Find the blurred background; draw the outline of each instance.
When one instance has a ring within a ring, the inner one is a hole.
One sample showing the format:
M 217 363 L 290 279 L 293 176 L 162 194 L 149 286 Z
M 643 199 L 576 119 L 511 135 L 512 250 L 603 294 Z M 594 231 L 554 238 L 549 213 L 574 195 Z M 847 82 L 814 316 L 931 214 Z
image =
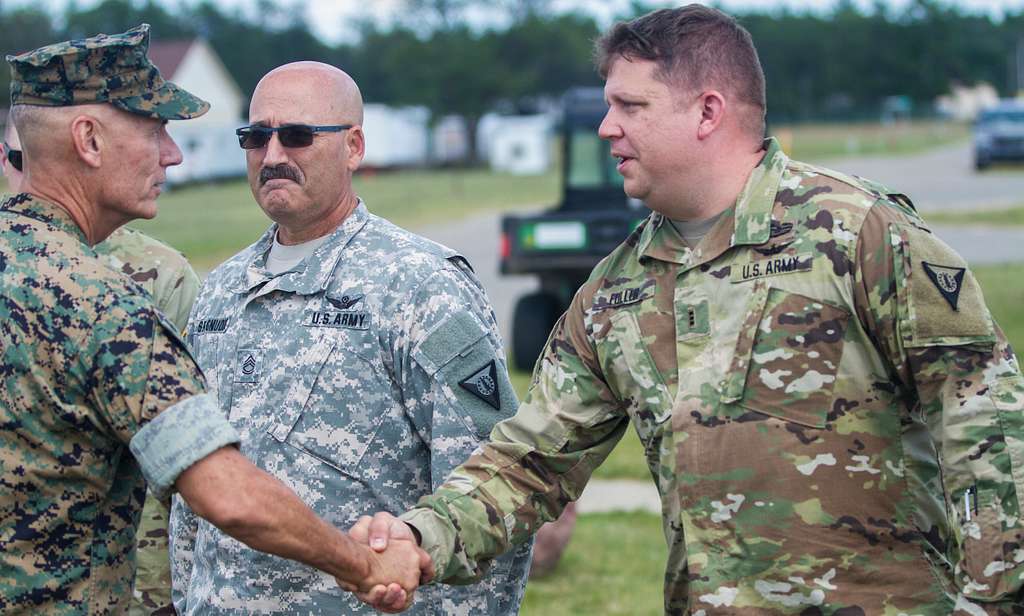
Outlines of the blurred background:
M 500 0 L 268 1 L 0 1 L 0 53 L 20 53 L 52 41 L 122 31 L 143 21 L 154 26 L 150 56 L 165 76 L 214 103 L 212 112 L 200 120 L 170 124 L 186 160 L 168 173 L 172 188 L 161 198 L 158 218 L 132 224 L 180 249 L 202 273 L 256 239 L 268 225 L 244 182 L 244 157 L 232 132 L 246 121 L 248 98 L 259 78 L 271 68 L 290 61 L 312 58 L 339 66 L 356 78 L 366 102 L 367 157 L 355 187 L 372 211 L 463 252 L 470 258 L 494 302 L 522 395 L 537 348 L 587 270 L 647 212 L 626 199 L 595 131 L 602 112 L 598 78 L 591 61 L 592 40 L 611 24 L 669 4 L 634 1 Z M 793 157 L 871 178 L 911 197 L 925 220 L 973 265 L 997 320 L 1019 349 L 1024 340 L 1024 101 L 1024 0 L 875 0 L 736 0 L 714 4 L 736 16 L 752 34 L 767 76 L 769 130 Z M 638 440 L 630 433 L 598 473 L 581 502 L 578 528 L 564 558 L 549 576 L 530 582 L 522 614 L 661 614 L 664 548 L 658 503 Z M 8 91 L 9 72 L 0 70 L 0 91 Z M 6 121 L 6 95 L 0 102 L 0 126 Z

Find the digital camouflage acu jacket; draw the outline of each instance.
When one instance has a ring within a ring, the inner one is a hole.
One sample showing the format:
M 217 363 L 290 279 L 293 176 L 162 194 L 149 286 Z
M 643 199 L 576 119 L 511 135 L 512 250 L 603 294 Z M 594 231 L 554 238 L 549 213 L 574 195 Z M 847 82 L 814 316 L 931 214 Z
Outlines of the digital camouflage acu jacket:
M 183 331 L 191 308 L 199 289 L 200 281 L 184 256 L 173 248 L 137 230 L 121 227 L 93 249 L 110 268 L 126 275 L 150 293 L 154 304 L 179 331 Z M 136 572 L 129 614 L 133 616 L 173 615 L 167 529 L 169 521 L 169 511 L 166 505 L 147 492 L 136 540 Z
M 222 410 L 243 436 L 243 454 L 288 485 L 322 518 L 343 530 L 379 510 L 402 512 L 442 483 L 449 472 L 468 457 L 499 420 L 512 416 L 518 404 L 507 374 L 504 354 L 491 306 L 476 276 L 454 251 L 407 232 L 374 215 L 361 204 L 317 250 L 292 269 L 274 277 L 263 267 L 277 227 L 273 226 L 260 240 L 213 271 L 205 282 L 188 324 L 188 340 L 217 395 Z M 176 499 L 171 530 L 175 605 L 180 614 L 293 614 L 302 616 L 377 613 L 337 587 L 335 579 L 310 567 L 252 550 L 193 515 Z M 482 582 L 467 588 L 432 587 L 417 593 L 410 614 L 512 615 L 518 612 L 529 561 L 529 544 L 502 558 Z
M 167 494 L 181 471 L 221 446 L 237 442 L 237 436 L 206 394 L 202 376 L 175 332 L 139 285 L 103 265 L 65 209 L 22 193 L 0 203 L 0 379 L 0 603 L 0 613 L 95 615 L 125 612 L 131 593 L 135 537 L 147 481 L 158 496 Z
M 1024 385 L 1016 359 L 986 308 L 978 284 L 961 258 L 933 235 L 913 210 L 874 191 L 874 186 L 829 170 L 789 160 L 772 140 L 737 201 L 695 249 L 688 248 L 662 216 L 655 214 L 595 269 L 551 334 L 528 395 L 515 417 L 496 426 L 490 443 L 454 472 L 446 484 L 404 517 L 419 529 L 443 581 L 463 581 L 477 575 L 488 558 L 532 533 L 578 494 L 630 424 L 638 432 L 660 493 L 669 552 L 665 590 L 665 614 L 1006 614 L 1020 612 L 1024 551 L 1019 499 L 1024 492 Z

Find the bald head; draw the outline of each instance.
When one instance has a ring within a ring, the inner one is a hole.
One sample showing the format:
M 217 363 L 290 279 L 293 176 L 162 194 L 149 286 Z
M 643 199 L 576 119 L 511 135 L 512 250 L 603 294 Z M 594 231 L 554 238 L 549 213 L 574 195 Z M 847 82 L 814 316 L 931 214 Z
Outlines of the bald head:
M 250 108 L 250 119 L 254 121 L 253 111 L 263 105 L 277 101 L 287 101 L 292 104 L 302 101 L 305 111 L 318 117 L 305 120 L 311 123 L 341 123 L 361 125 L 363 120 L 363 103 L 360 91 L 356 83 L 347 73 L 336 67 L 323 63 L 311 61 L 302 61 L 284 65 L 274 69 L 265 75 L 256 86 Z

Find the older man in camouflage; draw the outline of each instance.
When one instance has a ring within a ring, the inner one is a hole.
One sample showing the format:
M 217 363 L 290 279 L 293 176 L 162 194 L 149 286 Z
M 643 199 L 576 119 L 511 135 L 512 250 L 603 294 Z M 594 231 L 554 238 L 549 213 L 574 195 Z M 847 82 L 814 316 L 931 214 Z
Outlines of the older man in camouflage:
M 108 266 L 130 277 L 151 295 L 155 305 L 179 331 L 183 329 L 199 288 L 200 280 L 183 255 L 169 246 L 139 231 L 121 226 L 93 248 Z M 129 615 L 136 616 L 173 614 L 167 532 L 169 506 L 147 492 L 137 537 L 137 566 Z M 0 167 L 12 193 L 19 193 L 22 180 L 23 155 L 17 131 L 11 122 L 5 128 L 3 149 Z
M 177 490 L 202 515 L 249 545 L 321 567 L 349 588 L 367 590 L 384 580 L 394 601 L 401 604 L 429 567 L 429 559 L 407 543 L 392 554 L 376 555 L 315 516 L 289 489 L 247 461 L 236 449 L 239 438 L 206 391 L 205 380 L 177 334 L 141 285 L 106 266 L 92 247 L 129 219 L 154 216 L 166 168 L 181 162 L 181 153 L 165 131 L 166 120 L 201 116 L 208 104 L 162 79 L 147 57 L 148 25 L 121 34 L 59 43 L 8 59 L 12 67 L 11 116 L 23 142 L 25 173 L 20 193 L 0 203 L 0 414 L 0 611 L 5 613 L 86 614 L 124 613 L 131 596 L 136 531 L 147 484 L 159 499 Z
M 483 289 L 464 258 L 449 249 L 401 229 L 370 213 L 352 189 L 352 176 L 363 158 L 362 103 L 357 85 L 341 69 L 314 62 L 300 62 L 273 69 L 256 85 L 249 112 L 251 124 L 237 131 L 246 154 L 251 192 L 273 224 L 257 242 L 214 270 L 206 280 L 190 318 L 188 340 L 217 393 L 220 407 L 243 437 L 242 452 L 297 491 L 316 512 L 335 525 L 352 525 L 360 516 L 381 509 L 404 509 L 441 484 L 448 473 L 474 450 L 498 420 L 509 417 L 517 407 L 493 313 Z M 171 532 L 175 605 L 181 615 L 252 613 L 311 615 L 372 613 L 313 569 L 256 552 L 230 539 L 209 523 L 195 520 L 175 501 Z M 419 595 L 411 610 L 417 614 L 516 614 L 522 594 L 529 554 L 529 544 L 499 560 L 479 584 L 465 588 L 438 587 Z
M 489 443 L 403 518 L 419 532 L 443 582 L 474 580 L 489 559 L 527 537 L 578 494 L 630 424 L 639 434 L 662 498 L 669 553 L 664 598 L 665 614 L 1020 614 L 1024 565 L 1024 383 L 1017 360 L 984 304 L 980 288 L 963 260 L 937 238 L 904 197 L 880 192 L 876 184 L 789 159 L 774 140 L 761 141 L 765 103 L 762 71 L 748 33 L 718 10 L 694 5 L 656 12 L 616 26 L 597 45 L 609 110 L 598 132 L 610 142 L 628 195 L 644 200 L 654 213 L 593 272 L 553 331 L 526 400 L 515 417 L 496 426 Z M 371 540 L 408 532 L 383 513 L 372 523 Z

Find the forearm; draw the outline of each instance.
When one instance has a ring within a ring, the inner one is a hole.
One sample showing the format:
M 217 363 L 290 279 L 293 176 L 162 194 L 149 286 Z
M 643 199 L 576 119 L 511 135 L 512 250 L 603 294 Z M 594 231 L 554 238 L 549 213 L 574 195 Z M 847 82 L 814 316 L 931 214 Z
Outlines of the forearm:
M 580 450 L 552 453 L 543 453 L 524 444 L 501 441 L 503 423 L 495 432 L 496 441 L 487 445 L 456 470 L 434 494 L 421 499 L 416 508 L 401 517 L 422 533 L 422 547 L 429 553 L 435 564 L 437 579 L 449 583 L 471 583 L 485 573 L 490 560 L 529 538 L 546 522 L 556 519 L 567 503 L 579 497 L 592 472 L 605 458 L 618 441 L 628 424 L 622 422 L 599 442 Z
M 255 549 L 307 564 L 345 581 L 360 582 L 369 576 L 370 564 L 365 550 L 358 547 L 343 533 L 320 519 L 289 489 L 275 478 L 257 468 L 234 448 L 222 448 L 186 470 L 178 480 L 177 486 L 183 497 L 196 514 L 206 519 L 229 535 Z

